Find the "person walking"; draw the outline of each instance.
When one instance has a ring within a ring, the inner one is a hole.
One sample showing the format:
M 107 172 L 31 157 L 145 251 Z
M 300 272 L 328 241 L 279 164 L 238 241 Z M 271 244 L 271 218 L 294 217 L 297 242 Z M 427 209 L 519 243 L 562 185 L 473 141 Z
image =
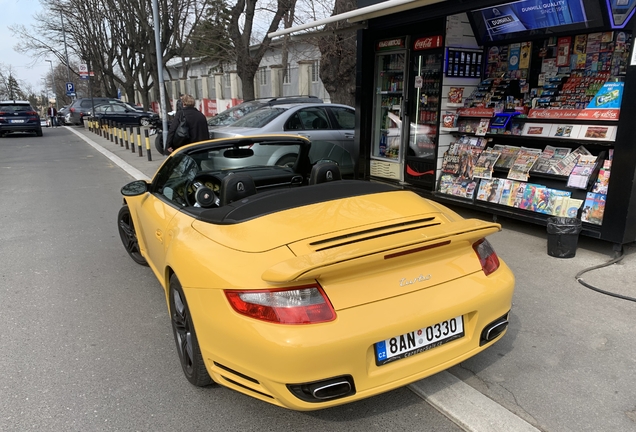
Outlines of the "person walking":
M 195 108 L 195 100 L 193 96 L 186 94 L 181 97 L 183 107 L 175 116 L 170 125 L 167 137 L 167 154 L 169 154 L 178 148 L 187 144 L 207 140 L 209 139 L 209 135 L 207 121 L 205 115 Z M 188 130 L 188 139 L 180 139 L 175 136 L 178 127 L 184 119 Z
M 178 112 L 182 110 L 183 108 L 183 100 L 182 100 L 184 95 L 180 93 L 179 96 L 179 97 L 176 103 L 176 112 Z
M 47 115 L 50 119 L 51 127 L 56 127 L 58 126 L 57 121 L 57 110 L 54 105 L 54 104 L 51 103 L 49 108 L 47 110 Z

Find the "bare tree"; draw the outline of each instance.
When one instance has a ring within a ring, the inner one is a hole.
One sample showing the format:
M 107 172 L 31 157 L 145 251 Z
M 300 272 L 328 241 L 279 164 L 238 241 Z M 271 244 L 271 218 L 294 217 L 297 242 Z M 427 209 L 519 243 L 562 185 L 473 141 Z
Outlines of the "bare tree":
M 158 79 L 154 34 L 154 25 L 151 3 L 145 0 L 51 0 L 43 5 L 48 10 L 36 16 L 38 23 L 31 32 L 20 26 L 11 27 L 13 31 L 22 36 L 22 42 L 15 48 L 20 52 L 29 53 L 36 58 L 42 58 L 52 54 L 66 65 L 66 60 L 63 50 L 63 35 L 66 35 L 69 50 L 78 63 L 88 63 L 95 77 L 91 80 L 90 94 L 114 97 L 121 86 L 129 99 L 134 100 L 136 88 L 142 96 L 144 106 L 148 106 L 148 96 Z M 211 0 L 159 0 L 160 18 L 160 42 L 164 63 L 174 57 L 182 54 L 187 46 L 189 38 Z M 73 69 L 74 78 L 78 76 L 77 69 Z
M 257 0 L 238 0 L 236 4 L 230 8 L 229 29 L 231 38 L 236 50 L 236 61 L 237 73 L 241 80 L 243 99 L 247 100 L 254 99 L 255 95 L 254 88 L 254 78 L 264 54 L 268 50 L 271 40 L 267 35 L 277 29 L 283 17 L 294 8 L 296 0 L 277 0 L 275 9 L 267 30 L 262 38 L 257 44 L 253 44 L 253 29 L 255 23 Z
M 353 25 L 341 20 L 326 25 L 323 34 L 317 38 L 316 43 L 321 52 L 320 71 L 320 77 L 333 102 L 345 104 L 353 106 L 355 102 L 355 79 L 356 57 L 356 40 L 357 36 L 355 30 L 347 30 Z M 337 15 L 355 9 L 355 2 L 351 0 L 335 0 L 332 16 Z

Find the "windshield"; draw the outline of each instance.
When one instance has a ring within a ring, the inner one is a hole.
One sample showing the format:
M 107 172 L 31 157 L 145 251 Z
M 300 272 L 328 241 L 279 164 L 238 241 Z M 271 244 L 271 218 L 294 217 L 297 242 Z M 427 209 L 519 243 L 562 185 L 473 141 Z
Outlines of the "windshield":
M 247 115 L 233 124 L 234 127 L 238 127 L 259 128 L 263 127 L 287 110 L 287 108 L 277 107 L 264 107 Z
M 262 103 L 252 102 L 246 102 L 233 107 L 226 110 L 209 119 L 208 120 L 208 126 L 228 126 L 233 124 L 234 122 L 262 106 Z
M 11 113 L 16 112 L 30 111 L 34 111 L 34 110 L 30 105 L 26 104 L 8 104 L 6 105 L 1 105 L 0 108 L 0 112 L 6 113 L 7 112 Z

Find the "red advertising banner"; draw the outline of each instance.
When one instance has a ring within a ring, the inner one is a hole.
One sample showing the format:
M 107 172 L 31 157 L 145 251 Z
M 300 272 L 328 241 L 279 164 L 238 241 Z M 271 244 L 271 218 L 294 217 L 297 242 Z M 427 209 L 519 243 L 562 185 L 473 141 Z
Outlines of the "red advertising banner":
M 472 117 L 492 117 L 494 114 L 494 109 L 490 108 L 461 108 L 457 110 L 457 116 Z
M 571 109 L 531 109 L 528 114 L 528 118 L 539 119 L 551 119 L 555 120 L 559 119 L 568 120 L 597 120 L 618 121 L 619 119 L 620 109 L 585 109 L 581 110 Z
M 215 99 L 211 99 L 203 98 L 201 102 L 201 111 L 206 117 L 210 117 L 215 115 L 218 113 L 217 108 L 217 102 Z
M 433 36 L 427 37 L 416 39 L 413 46 L 414 51 L 432 49 L 441 47 L 443 41 L 442 36 Z

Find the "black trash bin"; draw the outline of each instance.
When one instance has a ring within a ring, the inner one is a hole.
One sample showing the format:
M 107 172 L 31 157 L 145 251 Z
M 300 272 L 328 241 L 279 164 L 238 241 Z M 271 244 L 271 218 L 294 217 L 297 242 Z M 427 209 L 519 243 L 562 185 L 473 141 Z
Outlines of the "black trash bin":
M 571 258 L 575 256 L 577 247 L 579 234 L 581 230 L 581 220 L 576 218 L 558 217 L 553 217 L 548 219 L 547 225 L 548 243 L 548 255 L 559 258 Z

